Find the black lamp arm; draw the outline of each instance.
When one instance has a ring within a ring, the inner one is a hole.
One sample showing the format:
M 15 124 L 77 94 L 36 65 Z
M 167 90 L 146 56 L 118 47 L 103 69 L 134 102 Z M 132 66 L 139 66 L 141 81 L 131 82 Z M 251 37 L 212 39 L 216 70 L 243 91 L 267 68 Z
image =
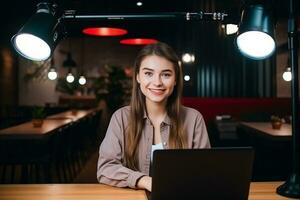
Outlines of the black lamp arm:
M 129 14 L 107 15 L 81 15 L 76 13 L 76 10 L 66 10 L 63 16 L 61 16 L 65 19 L 85 19 L 92 20 L 90 19 L 96 20 L 94 19 L 101 20 L 157 20 L 155 19 L 164 20 L 176 20 L 180 19 L 188 21 L 193 20 L 195 21 L 200 20 L 206 20 L 223 21 L 228 15 L 228 14 L 220 12 L 216 12 L 208 13 L 200 11 L 201 12 L 173 12 L 167 13 L 145 14 Z

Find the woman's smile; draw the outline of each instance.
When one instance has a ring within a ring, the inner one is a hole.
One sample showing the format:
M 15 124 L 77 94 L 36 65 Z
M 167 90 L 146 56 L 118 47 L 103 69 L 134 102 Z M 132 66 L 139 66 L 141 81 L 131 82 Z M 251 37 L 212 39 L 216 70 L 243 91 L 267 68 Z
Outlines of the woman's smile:
M 155 95 L 160 95 L 164 94 L 165 90 L 166 89 L 158 89 L 148 88 L 148 90 L 151 90 L 149 91 Z

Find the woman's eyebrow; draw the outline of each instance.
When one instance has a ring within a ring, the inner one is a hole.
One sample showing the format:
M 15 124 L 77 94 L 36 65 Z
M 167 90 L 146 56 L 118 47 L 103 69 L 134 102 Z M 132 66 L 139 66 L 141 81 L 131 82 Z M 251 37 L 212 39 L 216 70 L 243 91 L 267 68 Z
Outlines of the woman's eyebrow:
M 147 70 L 154 71 L 154 69 L 149 68 L 145 67 L 141 69 L 143 70 Z
M 154 71 L 154 69 L 146 67 L 145 67 L 140 70 Z M 165 69 L 160 72 L 168 72 L 172 73 L 172 70 L 168 69 Z
M 162 72 L 173 72 L 173 71 L 169 69 L 164 69 L 166 70 L 162 70 Z

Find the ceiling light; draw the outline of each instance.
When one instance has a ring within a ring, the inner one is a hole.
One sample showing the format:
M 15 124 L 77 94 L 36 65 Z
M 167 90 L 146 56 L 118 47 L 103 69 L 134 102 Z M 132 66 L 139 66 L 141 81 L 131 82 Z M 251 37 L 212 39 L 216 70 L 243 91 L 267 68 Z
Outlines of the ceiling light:
M 188 53 L 184 53 L 182 56 L 182 61 L 185 63 L 191 63 L 195 61 L 195 56 L 192 54 Z
M 141 5 L 142 7 L 143 3 L 139 1 L 135 4 L 140 7 Z
M 234 24 L 226 24 L 225 29 L 226 31 L 226 35 L 230 35 L 236 33 L 238 30 L 238 25 Z
M 287 67 L 282 76 L 285 81 L 291 81 L 292 80 L 292 76 L 291 69 L 290 67 Z
M 119 36 L 127 34 L 128 32 L 127 30 L 118 28 L 102 27 L 92 27 L 90 28 L 84 28 L 82 32 L 87 35 L 98 36 Z
M 190 76 L 189 75 L 185 75 L 184 78 L 185 81 L 189 81 L 190 80 Z
M 57 79 L 58 76 L 56 71 L 55 68 L 53 68 L 51 67 L 48 73 L 48 77 L 50 80 L 54 80 Z
M 130 45 L 144 45 L 153 44 L 158 42 L 158 40 L 149 38 L 132 38 L 128 39 L 124 39 L 120 41 L 121 44 Z
M 74 82 L 75 79 L 72 73 L 70 72 L 69 72 L 66 78 L 66 80 L 69 84 L 70 83 Z
M 79 80 L 78 80 L 80 85 L 85 85 L 86 83 L 86 79 L 83 75 L 81 76 L 80 76 Z

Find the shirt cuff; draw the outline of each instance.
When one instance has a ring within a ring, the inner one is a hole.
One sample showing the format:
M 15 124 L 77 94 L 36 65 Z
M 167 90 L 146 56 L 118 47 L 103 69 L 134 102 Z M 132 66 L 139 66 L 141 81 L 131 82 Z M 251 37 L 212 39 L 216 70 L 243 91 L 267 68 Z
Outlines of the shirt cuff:
M 137 189 L 136 183 L 137 185 L 137 180 L 141 177 L 146 175 L 146 174 L 136 171 L 135 170 L 132 174 L 131 172 L 128 178 L 128 186 L 135 189 L 136 187 Z

